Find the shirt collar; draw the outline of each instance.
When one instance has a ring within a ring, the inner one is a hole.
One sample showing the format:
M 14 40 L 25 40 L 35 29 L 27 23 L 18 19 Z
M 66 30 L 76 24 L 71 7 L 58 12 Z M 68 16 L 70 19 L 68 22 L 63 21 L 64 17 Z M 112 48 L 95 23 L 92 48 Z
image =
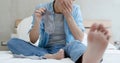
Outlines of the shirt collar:
M 49 10 L 52 14 L 56 13 L 54 11 L 53 4 L 54 6 L 54 0 L 52 3 L 51 1 L 49 7 L 50 5 Z

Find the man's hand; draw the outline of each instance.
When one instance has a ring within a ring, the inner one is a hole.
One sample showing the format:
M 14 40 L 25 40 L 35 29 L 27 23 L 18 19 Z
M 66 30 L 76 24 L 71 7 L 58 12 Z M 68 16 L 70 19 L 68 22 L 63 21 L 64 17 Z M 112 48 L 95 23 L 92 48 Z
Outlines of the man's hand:
M 62 7 L 63 7 L 62 12 L 64 15 L 67 14 L 71 14 L 72 10 L 73 1 L 71 0 L 64 0 Z
M 84 34 L 80 28 L 78 26 L 75 20 L 75 17 L 74 19 L 72 15 L 71 15 L 73 3 L 74 0 L 60 0 L 62 1 L 57 0 L 55 1 L 59 1 L 58 6 L 59 4 L 59 8 L 63 10 L 61 11 L 60 9 L 61 12 L 65 17 L 70 30 L 75 39 L 81 41 L 82 42 L 84 35 Z
M 44 8 L 40 8 L 34 11 L 36 12 L 34 13 L 35 17 L 35 21 L 40 21 L 40 19 L 41 19 L 43 14 L 45 13 L 46 9 Z
M 75 0 L 56 0 L 55 2 L 55 6 L 57 9 L 58 11 L 59 9 L 59 12 L 65 15 L 66 14 L 71 14 L 72 10 L 73 2 Z
M 29 38 L 30 36 L 30 40 L 33 44 L 34 43 L 38 40 L 40 31 L 39 32 L 40 28 L 40 23 L 42 16 L 45 12 L 46 9 L 44 8 L 40 8 L 36 10 L 35 9 L 34 15 L 35 21 L 34 25 L 30 31 Z

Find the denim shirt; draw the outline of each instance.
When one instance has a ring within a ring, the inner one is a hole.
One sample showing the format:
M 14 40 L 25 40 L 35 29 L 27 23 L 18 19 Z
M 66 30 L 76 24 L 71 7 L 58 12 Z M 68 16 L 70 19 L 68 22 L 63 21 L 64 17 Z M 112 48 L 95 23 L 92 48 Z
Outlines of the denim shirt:
M 79 6 L 74 4 L 73 7 L 73 9 L 71 15 L 73 16 L 74 20 L 79 28 L 80 28 L 84 33 L 85 29 L 83 25 L 83 24 L 82 20 L 83 22 L 82 18 L 80 8 Z M 49 40 L 49 35 L 46 31 L 45 33 L 44 21 L 42 18 L 40 25 L 40 38 L 38 47 L 45 47 Z M 74 41 L 75 39 L 72 34 L 70 30 L 66 20 L 64 16 L 64 20 L 63 18 L 64 22 L 64 29 L 66 37 L 66 43 L 68 43 Z M 45 8 L 51 12 L 53 14 L 50 15 L 52 19 L 53 17 L 54 19 L 55 13 L 54 15 L 53 2 L 48 2 L 50 3 L 40 4 L 35 8 L 37 9 L 41 8 Z M 34 19 L 33 17 L 33 21 L 32 23 L 34 26 Z M 34 17 L 34 15 L 32 16 Z

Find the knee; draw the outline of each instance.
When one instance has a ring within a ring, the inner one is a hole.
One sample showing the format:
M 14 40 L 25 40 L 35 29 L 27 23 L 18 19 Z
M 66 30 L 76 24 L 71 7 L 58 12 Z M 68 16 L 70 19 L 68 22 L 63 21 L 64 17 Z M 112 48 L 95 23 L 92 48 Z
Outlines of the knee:
M 80 45 L 78 46 L 83 45 L 80 41 L 76 40 L 73 41 L 68 44 L 70 46 L 75 46 Z
M 71 51 L 77 50 L 78 51 L 85 51 L 86 50 L 86 46 L 84 44 L 77 40 L 76 40 L 72 42 L 67 45 L 67 49 Z
M 17 45 L 17 41 L 18 43 L 20 39 L 16 38 L 11 38 L 13 39 L 10 39 L 7 43 L 8 48 L 15 47 L 13 46 Z
M 66 52 L 71 58 L 73 61 L 77 61 L 78 58 L 83 54 L 84 54 L 84 53 L 86 50 L 86 46 L 79 41 L 76 40 L 72 42 L 67 45 Z

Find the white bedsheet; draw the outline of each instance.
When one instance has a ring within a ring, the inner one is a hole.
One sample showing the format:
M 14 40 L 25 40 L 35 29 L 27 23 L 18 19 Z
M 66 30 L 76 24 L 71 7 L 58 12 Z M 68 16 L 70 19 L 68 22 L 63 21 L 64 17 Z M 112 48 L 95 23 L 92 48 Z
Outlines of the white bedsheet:
M 11 55 L 10 51 L 0 51 L 0 63 L 75 63 L 72 61 L 68 58 L 67 58 L 60 60 L 51 59 L 41 60 L 35 60 L 24 58 L 13 58 L 12 53 Z M 106 51 L 103 57 L 103 62 L 101 63 L 120 63 L 120 51 L 118 50 L 106 50 Z
M 0 51 L 0 63 L 75 63 L 68 58 L 67 58 L 61 60 L 49 59 L 45 60 L 47 59 L 43 60 L 36 60 L 24 58 L 13 58 L 12 53 L 11 55 L 10 51 Z
M 120 63 L 120 50 L 106 50 L 106 51 L 103 57 L 103 63 Z

